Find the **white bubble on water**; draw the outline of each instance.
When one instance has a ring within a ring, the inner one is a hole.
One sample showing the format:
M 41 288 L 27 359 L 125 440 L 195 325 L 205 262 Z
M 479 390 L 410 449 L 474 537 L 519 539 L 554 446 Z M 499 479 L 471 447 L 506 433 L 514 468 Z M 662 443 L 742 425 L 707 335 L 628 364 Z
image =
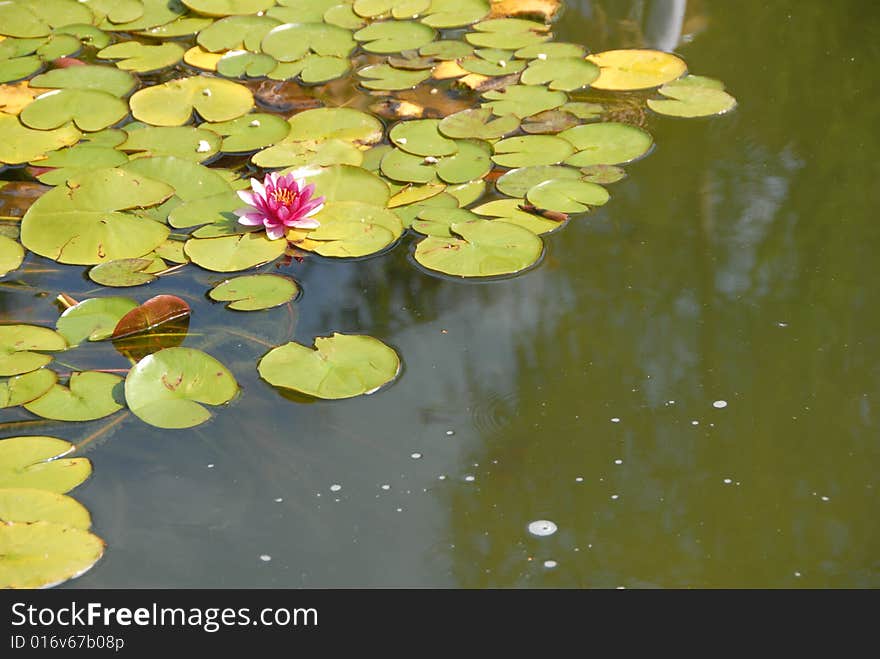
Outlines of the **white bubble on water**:
M 726 407 L 727 407 L 728 403 L 726 401 L 722 400 L 717 400 L 712 403 L 712 404 L 714 408 L 718 409 L 722 409 Z
M 334 484 L 330 486 L 330 491 L 333 492 L 337 492 L 341 490 L 342 486 L 339 484 Z
M 543 564 L 545 568 L 551 569 L 557 567 L 558 563 L 554 560 L 545 560 Z
M 475 476 L 471 475 L 466 475 L 464 478 L 464 480 L 468 482 L 472 482 L 475 480 Z
M 724 478 L 723 481 L 726 484 L 730 484 L 733 482 L 731 478 Z
M 447 436 L 453 436 L 455 433 L 455 431 L 450 429 L 451 430 L 447 430 L 446 433 Z
M 576 477 L 575 480 L 576 482 L 581 483 L 584 481 L 584 478 L 579 476 L 580 477 Z
M 614 462 L 616 465 L 620 465 L 623 464 L 623 460 L 621 459 L 615 459 Z
M 386 490 L 384 491 L 390 490 L 391 487 L 390 484 L 383 484 L 380 486 L 382 490 Z
M 264 554 L 259 557 L 261 561 L 266 562 L 268 562 L 272 560 L 271 556 L 267 554 Z
M 543 537 L 553 535 L 558 529 L 557 525 L 553 522 L 549 520 L 536 520 L 529 523 L 528 528 L 529 533 L 536 536 Z
M 279 497 L 277 498 L 276 498 L 273 500 L 277 503 L 279 503 L 283 502 L 283 498 Z
M 621 419 L 617 417 L 614 417 L 610 419 L 612 423 L 619 423 Z
M 613 496 L 612 494 L 610 498 L 613 500 L 617 500 L 619 497 L 619 495 L 615 494 Z

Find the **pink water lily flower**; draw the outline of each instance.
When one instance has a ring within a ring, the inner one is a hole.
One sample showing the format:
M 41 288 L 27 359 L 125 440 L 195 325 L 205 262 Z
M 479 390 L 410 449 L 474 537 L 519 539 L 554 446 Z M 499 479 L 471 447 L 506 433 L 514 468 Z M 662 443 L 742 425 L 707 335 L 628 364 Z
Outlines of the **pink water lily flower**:
M 269 238 L 274 240 L 284 236 L 287 228 L 313 229 L 321 224 L 311 217 L 323 208 L 324 196 L 314 197 L 314 184 L 306 185 L 304 180 L 296 178 L 292 173 L 281 177 L 274 172 L 267 175 L 263 183 L 255 179 L 251 179 L 251 191 L 239 191 L 238 196 L 249 206 L 235 211 L 240 224 L 251 226 L 264 225 Z

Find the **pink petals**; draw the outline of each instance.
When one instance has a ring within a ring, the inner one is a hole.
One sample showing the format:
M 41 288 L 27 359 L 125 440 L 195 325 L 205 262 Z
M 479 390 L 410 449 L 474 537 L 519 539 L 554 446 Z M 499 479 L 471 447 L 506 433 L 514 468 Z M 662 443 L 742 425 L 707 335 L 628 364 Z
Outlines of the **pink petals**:
M 281 176 L 274 172 L 267 175 L 263 182 L 251 178 L 251 191 L 238 191 L 238 196 L 248 206 L 234 212 L 239 216 L 239 224 L 253 226 L 263 225 L 269 238 L 275 240 L 283 237 L 288 228 L 311 229 L 319 226 L 319 222 L 311 217 L 323 208 L 325 197 L 314 197 L 315 186 L 298 179 L 292 174 Z

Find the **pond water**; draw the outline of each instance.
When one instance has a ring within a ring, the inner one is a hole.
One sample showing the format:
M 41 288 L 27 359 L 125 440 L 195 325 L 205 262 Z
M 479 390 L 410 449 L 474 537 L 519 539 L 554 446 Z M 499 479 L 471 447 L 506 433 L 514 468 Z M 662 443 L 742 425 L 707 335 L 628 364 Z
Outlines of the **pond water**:
M 574 1 L 554 29 L 558 40 L 585 43 L 592 51 L 631 46 L 674 47 L 693 71 L 722 79 L 740 103 L 733 114 L 710 119 L 649 118 L 657 148 L 612 187 L 612 201 L 549 237 L 543 263 L 522 277 L 467 284 L 434 277 L 413 267 L 406 247 L 377 258 L 343 263 L 309 257 L 286 268 L 303 286 L 292 317 L 285 306 L 240 320 L 220 305 L 199 305 L 186 344 L 213 352 L 237 375 L 244 394 L 209 423 L 187 431 L 162 431 L 129 417 L 84 447 L 95 473 L 75 494 L 88 507 L 109 551 L 92 570 L 62 587 L 189 587 L 880 587 L 880 312 L 880 245 L 878 159 L 880 16 L 861 1 L 770 3 L 761 0 L 639 3 Z M 306 344 L 333 331 L 369 334 L 398 349 L 405 367 L 397 383 L 369 397 L 309 403 L 282 395 L 260 379 L 253 365 L 267 348 L 249 339 L 222 336 L 217 328 L 231 325 L 272 345 L 291 337 Z M 38 289 L 85 298 L 95 285 L 71 270 L 28 275 Z M 54 324 L 55 308 L 39 297 L 21 310 L 22 295 L 0 297 L 2 317 Z M 200 300 L 216 273 L 164 278 L 161 292 Z M 38 431 L 79 441 L 107 425 L 98 421 L 78 425 L 42 424 Z M 676 45 L 676 13 L 686 4 L 685 43 Z M 27 418 L 4 409 L 0 422 Z

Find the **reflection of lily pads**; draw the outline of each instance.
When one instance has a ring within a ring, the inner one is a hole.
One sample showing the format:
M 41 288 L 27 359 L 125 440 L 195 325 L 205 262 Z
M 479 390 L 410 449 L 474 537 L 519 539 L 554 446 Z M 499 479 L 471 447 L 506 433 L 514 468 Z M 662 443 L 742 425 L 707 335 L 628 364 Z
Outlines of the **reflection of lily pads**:
M 73 445 L 61 439 L 45 436 L 22 436 L 0 440 L 0 488 L 32 488 L 62 494 L 74 488 L 86 480 L 92 472 L 92 466 L 88 458 L 68 458 L 62 457 L 74 450 Z
M 224 365 L 206 353 L 191 348 L 175 347 L 162 350 L 144 358 L 131 369 L 125 381 L 125 393 L 127 404 L 134 414 L 147 423 L 162 428 L 188 428 L 206 422 L 212 414 L 202 405 L 221 405 L 230 401 L 238 393 L 238 384 L 233 376 Z
M 460 277 L 483 277 L 513 274 L 529 267 L 538 261 L 543 251 L 543 242 L 534 233 L 509 223 L 484 220 L 450 225 L 453 238 L 429 237 L 418 243 L 414 255 L 415 260 L 428 269 Z
M 356 202 L 327 202 L 321 212 L 314 216 L 320 223 L 319 227 L 309 232 L 305 240 L 296 245 L 302 249 L 331 257 L 360 257 L 370 255 L 382 250 L 395 242 L 402 235 L 403 227 L 397 215 L 387 209 Z
M 253 96 L 247 87 L 227 80 L 205 77 L 190 77 L 172 80 L 162 84 L 140 89 L 130 99 L 131 112 L 135 118 L 146 123 L 161 126 L 180 126 L 190 121 L 194 109 L 206 121 L 216 122 L 234 119 L 248 112 L 254 105 Z
M 99 537 L 85 530 L 69 526 L 41 521 L 32 523 L 14 522 L 0 525 L 0 547 L 4 548 L 0 559 L 0 588 L 15 588 L 32 589 L 52 586 L 81 575 L 93 566 L 103 555 L 105 544 Z
M 20 325 L 0 325 L 0 376 L 8 376 L 21 374 L 41 368 L 52 361 L 52 356 L 41 354 L 43 351 L 62 351 L 68 347 L 64 337 L 51 329 L 39 326 L 19 324 Z
M 0 522 L 35 522 L 42 521 L 87 530 L 91 525 L 91 517 L 87 509 L 73 498 L 65 495 L 33 488 L 0 488 Z
M 395 351 L 377 339 L 367 336 L 335 333 L 332 337 L 316 337 L 314 349 L 295 342 L 290 342 L 271 350 L 259 361 L 258 368 L 261 377 L 272 385 L 294 390 L 313 397 L 328 399 L 340 399 L 373 393 L 396 377 L 400 369 L 400 359 Z
M 6 236 L 0 236 L 0 278 L 9 272 L 18 268 L 22 263 L 24 256 L 24 250 L 18 242 Z
M 63 263 L 94 264 L 109 260 L 142 256 L 163 242 L 170 231 L 166 226 L 125 211 L 162 202 L 172 194 L 173 189 L 165 184 L 119 169 L 105 169 L 90 173 L 73 189 L 58 187 L 47 192 L 30 207 L 22 221 L 22 243 L 31 251 Z
M 295 297 L 299 290 L 295 282 L 290 278 L 273 274 L 254 275 L 242 276 L 227 280 L 219 284 L 209 291 L 208 295 L 213 300 L 230 302 L 226 305 L 228 309 L 243 311 L 253 311 L 267 309 L 287 303 Z
M 629 49 L 625 50 L 611 50 L 590 55 L 586 58 L 600 68 L 600 75 L 592 84 L 592 88 L 604 90 L 632 90 L 647 89 L 658 86 L 680 77 L 687 69 L 685 62 L 676 56 L 662 51 L 641 49 Z
M 105 297 L 85 300 L 65 310 L 58 320 L 56 326 L 57 330 L 68 342 L 69 346 L 74 346 L 87 339 L 91 341 L 99 341 L 110 337 L 120 319 L 127 313 L 137 306 L 137 302 L 129 298 L 119 297 Z
M 44 395 L 24 405 L 25 409 L 44 418 L 65 421 L 86 421 L 102 418 L 122 409 L 123 405 L 117 401 L 113 391 L 123 379 L 115 374 L 92 371 L 71 373 L 68 386 L 56 384 Z
M 646 154 L 653 144 L 653 139 L 649 133 L 637 127 L 615 122 L 582 125 L 562 132 L 559 137 L 570 142 L 578 152 L 565 160 L 566 164 L 582 167 L 598 164 L 618 165 L 630 162 Z
M 56 383 L 57 379 L 55 372 L 48 369 L 40 369 L 0 381 L 0 408 L 11 407 L 27 403 L 43 395 Z

